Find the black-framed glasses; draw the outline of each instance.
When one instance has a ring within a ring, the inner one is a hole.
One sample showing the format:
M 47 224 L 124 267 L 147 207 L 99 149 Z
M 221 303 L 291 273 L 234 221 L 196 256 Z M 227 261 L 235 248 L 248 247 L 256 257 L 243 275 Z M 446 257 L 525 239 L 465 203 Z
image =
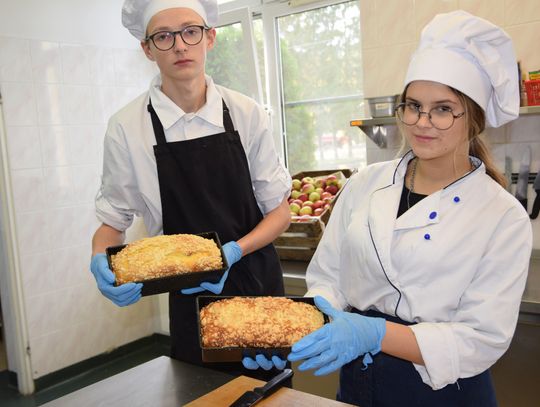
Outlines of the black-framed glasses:
M 189 25 L 178 31 L 159 31 L 145 38 L 145 41 L 151 40 L 157 49 L 164 51 L 169 50 L 174 47 L 177 35 L 180 35 L 184 43 L 188 45 L 196 45 L 200 43 L 203 37 L 203 32 L 209 29 L 209 27 L 198 25 Z
M 406 125 L 410 126 L 414 125 L 419 121 L 422 114 L 426 114 L 430 122 L 437 130 L 446 130 L 453 126 L 455 119 L 458 119 L 464 116 L 465 112 L 454 115 L 452 109 L 446 106 L 438 106 L 434 107 L 427 112 L 421 111 L 419 104 L 412 102 L 405 102 L 407 103 L 402 103 L 396 106 L 395 111 L 399 120 Z

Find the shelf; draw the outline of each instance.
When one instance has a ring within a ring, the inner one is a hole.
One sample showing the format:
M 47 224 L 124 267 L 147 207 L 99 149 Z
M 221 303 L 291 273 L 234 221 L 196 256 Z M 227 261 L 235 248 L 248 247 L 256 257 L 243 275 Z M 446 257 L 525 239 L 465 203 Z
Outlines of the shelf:
M 528 106 L 520 107 L 520 116 L 525 115 L 540 114 L 540 105 L 535 105 L 537 106 Z
M 396 120 L 394 116 L 386 116 L 388 117 L 371 118 L 367 118 L 350 121 L 350 125 L 352 127 L 374 126 L 385 125 L 391 125 L 395 124 L 395 120 Z

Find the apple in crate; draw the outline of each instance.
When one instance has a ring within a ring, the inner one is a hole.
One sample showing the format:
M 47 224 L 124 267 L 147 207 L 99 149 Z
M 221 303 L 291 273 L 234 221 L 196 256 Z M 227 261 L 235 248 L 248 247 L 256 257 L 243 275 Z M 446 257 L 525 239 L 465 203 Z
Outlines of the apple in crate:
M 309 184 L 314 184 L 315 180 L 311 177 L 307 176 L 309 177 L 303 177 L 301 181 L 302 185 Z
M 293 179 L 292 182 L 292 189 L 298 191 L 301 189 L 302 184 L 301 180 L 297 179 Z
M 316 178 L 314 185 L 315 183 L 315 187 L 320 188 L 324 188 L 326 185 L 326 180 L 321 178 L 317 179 Z
M 296 190 L 292 190 L 290 195 L 292 199 L 298 199 L 298 198 L 302 193 L 300 191 Z
M 314 208 L 313 215 L 316 216 L 320 216 L 324 211 L 324 209 L 320 207 L 315 209 Z
M 301 208 L 297 203 L 294 202 L 289 205 L 290 211 L 291 213 L 298 214 Z
M 309 194 L 309 200 L 313 202 L 320 200 L 321 197 L 319 193 L 315 191 Z
M 303 202 L 307 201 L 309 197 L 308 198 L 308 194 L 302 193 L 303 194 L 299 195 L 297 199 L 301 200 Z
M 302 206 L 304 207 L 300 208 L 299 215 L 312 215 L 313 211 L 312 207 L 310 206 Z
M 324 200 L 328 198 L 331 199 L 333 198 L 333 195 L 329 192 L 325 192 L 327 191 L 323 192 L 320 196 L 321 199 Z
M 334 195 L 338 192 L 338 187 L 339 186 L 331 184 L 333 185 L 329 185 L 325 188 L 325 192 L 328 192 Z
M 302 193 L 304 193 L 308 195 L 315 191 L 315 186 L 312 184 L 304 184 L 301 189 Z
M 333 185 L 338 186 L 338 178 L 334 175 L 329 175 L 326 179 L 326 186 L 328 186 Z

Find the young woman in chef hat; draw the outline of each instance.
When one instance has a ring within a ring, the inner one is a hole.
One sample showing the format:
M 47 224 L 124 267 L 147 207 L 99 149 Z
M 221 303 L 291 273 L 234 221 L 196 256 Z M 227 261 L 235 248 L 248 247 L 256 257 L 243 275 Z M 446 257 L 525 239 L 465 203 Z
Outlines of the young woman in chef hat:
M 125 0 L 122 11 L 122 24 L 139 40 L 148 59 L 155 62 L 160 72 L 151 83 L 148 91 L 131 102 L 110 119 L 104 143 L 104 161 L 102 183 L 96 202 L 97 215 L 102 224 L 94 235 L 91 268 L 101 292 L 118 306 L 127 306 L 141 298 L 141 284 L 129 283 L 116 287 L 104 253 L 107 246 L 122 244 L 125 230 L 131 225 L 134 215 L 141 216 L 150 235 L 217 231 L 230 268 L 218 284 L 204 283 L 200 286 L 169 294 L 170 331 L 172 343 L 172 357 L 197 364 L 202 364 L 196 317 L 196 294 L 201 292 L 228 295 L 284 295 L 281 263 L 271 242 L 290 224 L 290 214 L 287 199 L 290 192 L 291 178 L 276 153 L 266 112 L 250 98 L 216 84 L 205 72 L 206 53 L 215 45 L 218 6 L 216 0 Z M 214 368 L 239 370 L 239 364 L 230 365 L 215 363 Z
M 294 344 L 289 361 L 304 360 L 299 370 L 315 369 L 315 375 L 324 375 L 341 368 L 338 400 L 362 406 L 496 406 L 495 394 L 488 370 L 508 349 L 516 326 L 521 298 L 525 285 L 532 243 L 531 225 L 524 207 L 503 188 L 504 177 L 492 164 L 492 158 L 480 136 L 486 125 L 497 127 L 517 118 L 519 110 L 518 72 L 511 40 L 503 30 L 462 10 L 436 16 L 423 30 L 419 45 L 410 62 L 400 103 L 396 111 L 397 121 L 411 150 L 398 160 L 373 164 L 353 176 L 337 202 L 323 237 L 307 271 L 308 296 L 315 296 L 316 305 L 332 319 L 330 323 Z M 254 360 L 245 360 L 246 366 L 257 367 Z

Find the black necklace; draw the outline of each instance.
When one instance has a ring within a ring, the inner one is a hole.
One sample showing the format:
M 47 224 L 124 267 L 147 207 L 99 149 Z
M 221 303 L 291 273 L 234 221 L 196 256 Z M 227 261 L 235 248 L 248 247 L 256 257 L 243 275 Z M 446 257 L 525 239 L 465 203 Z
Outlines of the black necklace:
M 411 171 L 410 186 L 410 187 L 407 194 L 407 208 L 410 209 L 410 197 L 411 193 L 414 193 L 414 183 L 416 172 L 417 167 L 418 159 L 416 156 L 413 160 Z

